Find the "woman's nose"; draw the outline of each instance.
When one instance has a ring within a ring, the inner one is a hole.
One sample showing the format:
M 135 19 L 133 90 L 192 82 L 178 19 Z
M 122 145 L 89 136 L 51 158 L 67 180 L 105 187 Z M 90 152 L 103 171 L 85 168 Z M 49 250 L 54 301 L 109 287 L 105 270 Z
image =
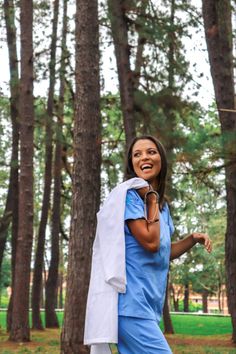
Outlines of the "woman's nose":
M 148 155 L 145 153 L 143 153 L 141 157 L 142 160 L 144 160 L 148 159 Z

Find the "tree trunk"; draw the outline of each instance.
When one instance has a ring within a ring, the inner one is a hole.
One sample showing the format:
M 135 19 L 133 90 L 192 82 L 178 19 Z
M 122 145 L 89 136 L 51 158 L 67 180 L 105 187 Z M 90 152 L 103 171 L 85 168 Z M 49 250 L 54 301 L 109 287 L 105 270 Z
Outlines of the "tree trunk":
M 63 271 L 61 271 L 59 275 L 59 286 L 58 295 L 59 293 L 58 302 L 58 308 L 63 309 L 63 282 L 64 278 L 63 275 Z
M 184 312 L 189 312 L 189 283 L 186 283 L 184 287 Z
M 202 294 L 202 307 L 203 313 L 208 313 L 208 294 L 209 294 L 207 290 L 204 290 Z
M 12 216 L 11 246 L 12 245 L 11 259 L 12 277 L 12 288 L 13 290 L 14 278 L 14 274 L 16 251 L 16 244 L 18 228 L 18 193 L 19 195 L 18 176 L 19 132 L 19 114 L 18 110 L 19 102 L 19 84 L 18 63 L 16 41 L 15 13 L 13 0 L 4 0 L 4 11 L 6 26 L 10 73 L 10 93 L 11 97 L 10 102 L 10 110 L 12 125 L 12 153 L 11 157 L 10 180 L 7 199 L 6 208 L 4 214 L 6 215 L 10 209 Z M 8 305 L 7 318 L 7 330 L 10 330 L 12 318 L 12 294 Z M 0 263 L 2 263 L 3 250 L 5 250 L 6 234 L 3 239 L 1 237 L 1 242 L 0 249 L 2 249 L 2 253 Z
M 167 283 L 166 292 L 164 305 L 163 312 L 164 331 L 164 333 L 173 334 L 174 334 L 174 330 L 171 319 L 169 310 L 168 295 L 168 281 Z
M 166 120 L 167 127 L 166 131 L 167 133 L 165 137 L 165 145 L 168 163 L 167 182 L 166 186 L 168 195 L 173 198 L 174 195 L 172 179 L 173 171 L 173 152 L 174 146 L 172 136 L 173 138 L 173 132 L 176 127 L 176 117 L 171 107 L 167 106 L 163 111 L 167 119 Z M 175 45 L 174 41 L 175 39 L 172 31 L 169 35 L 168 62 L 169 60 L 168 81 L 168 87 L 170 96 L 172 96 L 174 92 L 174 85 L 175 81 L 174 70 L 174 57 L 175 53 L 174 51 Z M 167 333 L 174 333 L 174 329 L 169 311 L 169 308 L 167 300 L 167 293 L 166 296 L 164 310 L 164 322 L 166 321 L 168 328 L 164 330 Z M 171 24 L 174 28 L 175 16 L 175 0 L 171 0 L 171 6 L 170 10 L 171 16 L 170 21 L 171 19 Z M 168 281 L 169 283 L 169 276 Z M 168 294 L 168 287 L 167 292 Z
M 89 349 L 83 345 L 83 339 L 85 312 L 90 274 L 92 247 L 95 233 L 96 221 L 96 213 L 98 209 L 100 200 L 100 176 L 101 154 L 101 123 L 99 103 L 100 101 L 99 68 L 98 25 L 98 7 L 97 0 L 77 0 L 76 25 L 76 104 L 74 135 L 74 154 L 73 187 L 72 215 L 70 241 L 69 242 L 69 255 L 67 289 L 64 324 L 62 334 L 61 353 L 89 353 Z
M 67 0 L 64 1 L 63 18 L 62 41 L 61 70 L 60 68 L 60 86 L 58 110 L 58 121 L 56 131 L 56 143 L 54 163 L 54 188 L 53 199 L 52 222 L 52 235 L 51 254 L 51 258 L 47 281 L 46 282 L 46 299 L 45 304 L 46 326 L 48 328 L 59 328 L 59 322 L 55 311 L 57 304 L 58 290 L 59 280 L 58 275 L 60 254 L 59 245 L 59 241 L 61 218 L 60 219 L 61 209 L 61 180 L 62 158 L 62 131 L 64 108 L 65 75 L 66 40 L 67 30 Z
M 54 189 L 53 200 L 52 223 L 51 248 L 51 258 L 47 281 L 46 282 L 46 288 L 45 309 L 46 327 L 48 328 L 59 328 L 59 324 L 55 310 L 56 309 L 57 301 L 58 278 L 59 258 L 59 241 L 60 219 L 60 210 L 61 188 L 61 144 L 57 142 L 56 147 L 54 167 Z
M 58 298 L 58 307 L 61 309 L 65 308 L 64 307 L 63 293 L 64 277 L 64 262 L 63 241 L 63 237 L 61 237 L 60 240 L 60 263 L 59 268 L 60 266 L 59 275 L 59 281 Z M 60 226 L 60 233 L 62 234 L 61 230 L 62 230 L 61 224 Z
M 33 11 L 33 5 L 31 0 L 20 0 L 20 7 L 21 48 L 21 70 L 20 93 L 20 171 L 19 198 L 19 225 L 17 242 L 13 300 L 12 323 L 10 334 L 10 340 L 23 342 L 30 340 L 29 322 L 29 295 L 30 269 L 33 233 L 33 142 L 34 120 L 33 95 L 33 48 L 32 33 Z
M 218 309 L 220 313 L 224 312 L 222 310 L 221 295 L 222 297 L 222 286 L 220 282 L 219 281 L 218 288 L 218 293 L 217 291 L 218 299 Z
M 144 31 L 142 26 L 137 26 L 138 35 L 137 46 L 135 61 L 135 67 L 133 73 L 133 79 L 134 97 L 135 95 L 135 91 L 138 90 L 140 82 L 141 72 L 141 68 L 142 68 L 144 64 L 144 60 L 143 56 L 144 48 L 146 41 L 145 31 Z M 141 2 L 140 17 L 144 19 L 146 15 L 146 11 L 149 4 L 149 0 L 144 0 Z
M 52 125 L 54 102 L 55 76 L 56 53 L 57 33 L 59 5 L 59 0 L 54 0 L 54 16 L 52 26 L 51 50 L 49 68 L 49 89 L 47 105 L 45 139 L 46 143 L 45 156 L 44 187 L 43 197 L 41 218 L 39 227 L 36 252 L 34 266 L 34 271 L 32 293 L 32 328 L 42 330 L 43 326 L 40 314 L 40 305 L 42 289 L 42 277 L 44 257 L 45 239 L 46 228 L 48 219 L 48 213 L 50 206 L 51 185 L 52 175 Z
M 5 209 L 3 215 L 0 219 L 0 278 L 1 276 L 1 270 L 2 264 L 5 248 L 7 237 L 8 229 L 12 218 L 11 203 L 11 196 L 12 192 L 11 181 L 9 181 L 8 191 L 6 201 Z
M 226 273 L 226 282 L 229 312 L 231 316 L 233 330 L 232 337 L 236 344 L 236 166 L 235 162 L 236 154 L 236 116 L 234 98 L 234 83 L 232 41 L 233 36 L 231 18 L 231 4 L 230 0 L 203 0 L 203 15 L 206 40 L 216 100 L 221 125 L 223 148 L 225 163 L 227 211 L 227 223 L 225 245 Z
M 176 297 L 175 289 L 172 283 L 171 282 L 169 287 L 172 292 L 173 296 L 173 299 L 174 311 L 177 312 L 179 311 L 179 304 L 178 293 Z
M 126 151 L 127 151 L 131 141 L 135 136 L 134 101 L 134 79 L 133 74 L 130 67 L 130 47 L 128 43 L 128 24 L 125 12 L 126 12 L 125 1 L 123 0 L 108 0 L 109 13 L 112 33 L 115 49 L 115 53 L 117 65 L 119 83 L 121 102 L 121 108 L 123 116 L 126 139 Z

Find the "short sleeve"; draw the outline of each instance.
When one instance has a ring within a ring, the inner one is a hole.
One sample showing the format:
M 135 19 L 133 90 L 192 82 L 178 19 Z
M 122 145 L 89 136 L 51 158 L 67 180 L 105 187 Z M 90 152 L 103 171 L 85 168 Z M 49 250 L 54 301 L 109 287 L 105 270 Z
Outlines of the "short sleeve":
M 137 219 L 144 218 L 144 209 L 143 202 L 137 193 L 134 189 L 131 189 L 127 191 L 126 199 L 125 212 L 124 220 L 130 220 L 130 219 L 134 220 Z
M 170 236 L 172 236 L 174 232 L 175 228 L 174 227 L 173 221 L 171 216 L 169 208 L 167 203 L 165 203 L 164 208 L 163 207 L 165 221 L 166 223 L 169 227 L 170 232 Z

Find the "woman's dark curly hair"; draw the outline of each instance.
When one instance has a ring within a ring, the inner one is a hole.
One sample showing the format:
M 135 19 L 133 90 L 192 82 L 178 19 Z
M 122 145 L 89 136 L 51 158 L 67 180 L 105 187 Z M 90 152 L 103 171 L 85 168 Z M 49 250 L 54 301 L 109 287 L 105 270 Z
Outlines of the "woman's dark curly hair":
M 167 173 L 167 161 L 165 149 L 158 139 L 152 136 L 147 135 L 144 135 L 134 138 L 129 147 L 127 155 L 126 166 L 126 173 L 127 179 L 129 179 L 137 176 L 134 170 L 132 162 L 132 153 L 133 147 L 136 142 L 140 140 L 151 140 L 156 146 L 161 158 L 161 169 L 159 174 L 157 177 L 158 182 L 158 186 L 157 191 L 160 197 L 160 208 L 162 209 L 163 205 L 165 201 L 164 195 L 165 193 L 166 177 Z

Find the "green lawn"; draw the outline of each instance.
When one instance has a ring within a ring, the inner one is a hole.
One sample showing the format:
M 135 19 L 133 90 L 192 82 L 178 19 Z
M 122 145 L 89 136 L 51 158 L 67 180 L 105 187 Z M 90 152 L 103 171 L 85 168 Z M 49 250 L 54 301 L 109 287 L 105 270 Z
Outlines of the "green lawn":
M 230 317 L 215 316 L 191 315 L 175 314 L 171 316 L 173 323 L 174 329 L 176 334 L 197 335 L 203 335 L 203 336 L 223 334 L 230 334 L 232 329 Z M 6 312 L 1 310 L 0 315 L 0 325 L 2 329 L 6 329 Z M 58 317 L 60 325 L 62 325 L 63 316 L 63 312 L 58 312 Z M 163 325 L 161 322 L 161 327 L 163 330 Z M 44 315 L 43 318 L 44 321 Z
M 215 316 L 195 315 L 186 315 L 178 314 L 176 315 L 171 315 L 172 320 L 174 328 L 176 334 L 197 335 L 201 335 L 206 336 L 210 335 L 227 334 L 231 333 L 232 329 L 231 321 L 230 317 Z M 161 322 L 161 327 L 163 330 L 163 325 Z
M 4 329 L 6 328 L 6 311 L 0 311 L 0 327 Z M 62 326 L 63 316 L 63 312 L 61 311 L 57 313 L 58 318 L 60 326 Z M 45 326 L 45 319 L 43 314 L 42 312 L 42 317 L 43 323 Z M 31 315 L 30 317 L 30 325 L 31 323 Z
M 174 354 L 199 354 L 203 353 L 212 354 L 236 354 L 236 346 L 233 346 L 231 342 L 231 321 L 229 317 L 192 315 L 191 315 L 175 314 L 171 316 L 176 334 L 166 336 L 169 343 Z M 0 325 L 2 329 L 0 332 L 0 353 L 5 354 L 11 354 L 16 353 L 20 354 L 27 353 L 31 354 L 35 353 L 54 354 L 60 354 L 60 330 L 55 329 L 42 331 L 31 331 L 31 343 L 12 343 L 7 341 L 8 336 L 5 331 L 6 312 L 1 311 L 0 314 Z M 59 311 L 58 316 L 60 324 L 62 325 L 63 313 Z M 118 354 L 115 345 L 113 348 L 113 354 Z

